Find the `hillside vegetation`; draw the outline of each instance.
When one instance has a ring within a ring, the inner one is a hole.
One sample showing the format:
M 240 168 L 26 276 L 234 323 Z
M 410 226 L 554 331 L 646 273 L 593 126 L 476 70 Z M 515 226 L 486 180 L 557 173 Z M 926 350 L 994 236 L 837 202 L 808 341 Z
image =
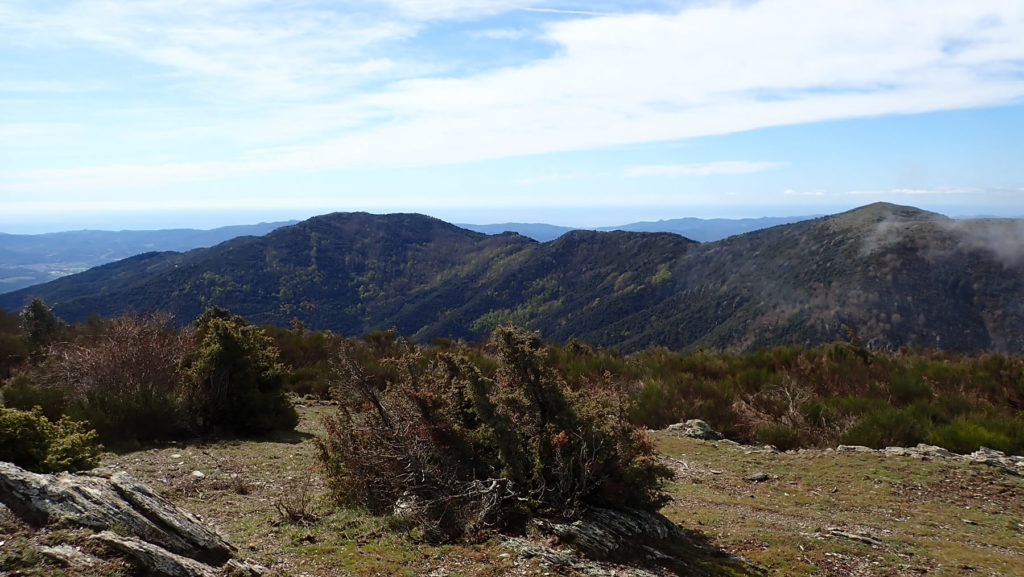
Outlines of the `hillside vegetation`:
M 536 334 L 505 325 L 490 340 L 469 343 L 441 339 L 418 346 L 392 331 L 373 331 L 361 339 L 309 330 L 299 322 L 288 328 L 258 327 L 223 309 L 207 309 L 185 329 L 170 324 L 165 316 L 94 318 L 86 323 L 63 325 L 41 301 L 25 309 L 19 317 L 0 316 L 6 340 L 21 343 L 21 353 L 8 358 L 0 391 L 0 457 L 38 470 L 91 467 L 100 455 L 97 436 L 119 451 L 102 454 L 101 464 L 136 475 L 207 519 L 277 575 L 399 574 L 402 572 L 469 575 L 634 572 L 637 566 L 568 561 L 544 548 L 560 542 L 550 535 L 545 545 L 530 534 L 558 522 L 578 522 L 589 509 L 632 506 L 660 512 L 687 528 L 679 559 L 612 558 L 619 563 L 638 564 L 656 575 L 1010 575 L 1023 557 L 1020 465 L 1000 468 L 945 457 L 932 448 L 922 457 L 902 451 L 832 450 L 838 443 L 883 447 L 888 445 L 938 444 L 965 454 L 981 447 L 1024 453 L 1024 357 L 911 350 L 871 351 L 855 341 L 814 347 L 773 347 L 744 353 L 651 349 L 628 355 L 572 341 L 564 345 L 545 343 Z M 88 534 L 61 527 L 31 528 L 0 509 L 0 525 L 8 537 L 0 550 L 0 570 L 24 575 L 55 575 L 60 567 L 38 553 L 38 546 L 67 543 L 98 552 Z M 706 419 L 732 440 L 712 442 L 682 438 L 671 430 L 645 432 L 694 416 Z M 122 561 L 112 560 L 88 575 L 128 575 L 134 570 Z
M 1024 340 L 1018 328 L 1024 320 L 1024 262 L 1018 253 L 1024 236 L 1020 221 L 981 220 L 957 221 L 909 207 L 877 204 L 838 215 L 783 225 L 702 245 L 673 234 L 575 231 L 545 244 L 512 233 L 488 237 L 421 215 L 334 214 L 314 218 L 257 238 L 242 238 L 190 253 L 148 253 L 0 297 L 0 306 L 19 311 L 31 295 L 42 296 L 65 320 L 85 320 L 90 315 L 116 316 L 126 311 L 168 311 L 180 319 L 192 319 L 208 306 L 224 306 L 254 323 L 286 326 L 295 318 L 311 328 L 355 335 L 392 327 L 422 343 L 437 337 L 478 339 L 486 336 L 498 325 L 510 321 L 562 342 L 571 338 L 628 352 L 654 346 L 747 350 L 783 344 L 816 345 L 855 337 L 871 350 L 894 350 L 907 345 L 962 351 L 1024 352 Z

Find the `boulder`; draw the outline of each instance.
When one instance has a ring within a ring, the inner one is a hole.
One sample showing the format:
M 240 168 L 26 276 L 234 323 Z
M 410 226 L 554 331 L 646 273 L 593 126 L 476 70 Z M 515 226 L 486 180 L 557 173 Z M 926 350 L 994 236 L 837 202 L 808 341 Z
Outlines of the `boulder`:
M 222 565 L 238 574 L 259 575 L 264 569 L 256 565 L 236 562 L 232 558 L 236 549 L 191 513 L 180 508 L 156 493 L 148 486 L 122 472 L 101 474 L 37 474 L 22 469 L 10 463 L 0 462 L 0 503 L 30 525 L 41 526 L 55 522 L 63 522 L 97 531 L 93 538 L 135 560 L 147 574 L 163 577 L 213 577 L 222 573 Z M 90 560 L 68 547 L 47 547 L 40 552 L 71 566 L 87 566 Z
M 706 440 L 721 440 L 725 437 L 720 433 L 712 429 L 709 424 L 702 420 L 698 419 L 693 419 L 669 425 L 666 430 L 680 436 Z

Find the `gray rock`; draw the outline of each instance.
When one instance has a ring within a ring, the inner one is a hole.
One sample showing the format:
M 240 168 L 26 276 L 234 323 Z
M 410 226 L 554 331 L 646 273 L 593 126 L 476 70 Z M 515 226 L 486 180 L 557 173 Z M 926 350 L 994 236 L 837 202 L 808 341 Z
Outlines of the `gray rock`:
M 875 452 L 875 450 L 865 446 L 853 445 L 839 445 L 836 449 L 837 452 L 846 452 L 867 453 L 871 453 Z
M 161 577 L 218 577 L 220 573 L 218 569 L 190 558 L 173 553 L 163 548 L 133 537 L 127 537 L 116 534 L 111 531 L 103 531 L 91 537 L 104 543 L 132 558 L 135 562 L 144 567 L 152 574 Z
M 87 554 L 72 546 L 67 544 L 62 544 L 55 546 L 40 545 L 35 549 L 41 554 L 55 560 L 72 569 L 88 569 L 94 567 L 103 561 L 95 556 Z
M 770 477 L 767 473 L 763 472 L 757 472 L 745 478 L 747 482 L 759 483 L 769 481 Z
M 985 447 L 980 447 L 979 450 L 965 457 L 971 461 L 999 468 L 1011 474 L 1019 476 L 1024 476 L 1024 457 L 1014 456 L 1007 456 L 1003 452 Z
M 681 436 L 706 440 L 721 440 L 725 437 L 720 433 L 712 429 L 709 424 L 702 420 L 698 419 L 692 419 L 686 421 L 669 425 L 666 430 L 677 434 Z
M 132 558 L 141 565 L 143 574 L 164 577 L 215 577 L 225 572 L 238 577 L 259 577 L 268 571 L 257 564 L 230 559 L 235 549 L 218 534 L 204 526 L 198 518 L 155 493 L 151 488 L 121 472 L 95 476 L 84 474 L 43 475 L 26 471 L 10 463 L 0 462 L 0 509 L 10 512 L 30 524 L 39 526 L 59 521 L 100 531 L 91 537 Z M 73 569 L 94 566 L 99 560 L 67 545 L 39 547 L 40 553 L 60 561 Z
M 85 475 L 58 474 L 46 475 L 26 471 L 10 463 L 0 462 L 0 500 L 18 516 L 31 524 L 42 525 L 58 520 L 102 531 L 113 527 L 172 552 L 219 566 L 232 557 L 234 549 L 217 534 L 202 525 L 194 515 L 177 507 L 145 486 L 123 473 L 114 473 L 110 479 Z

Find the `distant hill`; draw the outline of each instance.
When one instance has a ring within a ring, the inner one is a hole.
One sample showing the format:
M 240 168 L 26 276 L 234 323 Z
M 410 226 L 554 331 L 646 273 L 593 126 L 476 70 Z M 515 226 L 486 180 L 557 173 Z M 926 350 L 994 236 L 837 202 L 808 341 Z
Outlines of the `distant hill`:
M 420 341 L 442 336 L 476 338 L 507 320 L 531 327 L 556 340 L 576 339 L 626 351 L 652 346 L 748 349 L 783 343 L 810 344 L 855 338 L 871 347 L 925 346 L 968 351 L 1024 352 L 1024 258 L 1024 222 L 1016 220 L 954 220 L 919 209 L 879 203 L 837 215 L 781 225 L 702 244 L 672 233 L 572 231 L 544 244 L 513 232 L 489 236 L 421 215 L 340 213 L 317 217 L 258 237 L 241 237 L 210 248 L 180 253 L 146 253 L 0 297 L 0 306 L 15 311 L 32 295 L 42 296 L 66 321 L 83 320 L 91 313 L 114 315 L 126 310 L 168 310 L 187 323 L 210 304 L 224 306 L 254 322 L 286 324 L 296 317 L 310 327 L 355 335 L 392 326 Z
M 513 223 L 485 224 L 481 225 L 460 223 L 455 226 L 490 235 L 499 234 L 506 232 L 514 232 L 540 242 L 547 242 L 556 239 L 564 234 L 577 229 L 569 227 L 540 223 Z
M 804 216 L 802 217 L 773 217 L 738 219 L 711 219 L 685 218 L 633 223 L 615 226 L 590 228 L 585 230 L 609 231 L 656 232 L 670 232 L 701 242 L 714 241 L 764 228 L 806 220 L 814 217 Z M 553 240 L 576 228 L 539 223 L 502 223 L 481 225 L 469 224 L 458 224 L 460 227 L 488 234 L 498 234 L 504 232 L 514 232 L 541 242 Z
M 208 230 L 186 229 L 174 229 L 143 231 L 109 231 L 87 230 L 29 235 L 0 234 L 0 293 L 10 292 L 131 256 L 150 251 L 185 251 L 201 247 L 209 247 L 235 237 L 249 235 L 259 236 L 285 225 L 293 224 L 298 221 L 289 221 L 225 227 Z

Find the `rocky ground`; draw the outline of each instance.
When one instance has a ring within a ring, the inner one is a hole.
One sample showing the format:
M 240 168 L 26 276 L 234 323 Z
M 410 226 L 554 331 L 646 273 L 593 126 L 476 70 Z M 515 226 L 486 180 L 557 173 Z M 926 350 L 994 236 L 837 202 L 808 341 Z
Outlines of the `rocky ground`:
M 494 538 L 478 545 L 436 546 L 423 543 L 393 520 L 331 507 L 316 469 L 312 439 L 319 429 L 318 416 L 332 408 L 311 403 L 300 408 L 302 420 L 296 433 L 272 439 L 167 446 L 104 456 L 104 474 L 126 474 L 145 483 L 179 507 L 192 512 L 235 546 L 235 558 L 265 566 L 273 576 L 395 575 L 470 576 L 507 575 L 800 575 L 815 576 L 1024 575 L 1024 479 L 1019 473 L 1020 462 L 987 452 L 966 458 L 927 448 L 881 452 L 855 448 L 785 452 L 744 446 L 703 433 L 692 439 L 685 426 L 654 433 L 660 452 L 676 474 L 668 489 L 674 500 L 661 512 L 679 526 L 671 537 L 684 543 L 676 552 L 687 557 L 684 565 L 649 564 L 645 567 L 587 561 L 571 554 L 563 542 L 574 537 L 554 527 L 525 539 Z M 62 523 L 38 530 L 0 511 L 0 575 L 132 575 L 135 570 L 85 530 Z M 99 555 L 104 560 L 87 569 L 71 569 L 47 548 L 70 544 L 64 549 Z M 646 544 L 650 537 L 619 536 Z

